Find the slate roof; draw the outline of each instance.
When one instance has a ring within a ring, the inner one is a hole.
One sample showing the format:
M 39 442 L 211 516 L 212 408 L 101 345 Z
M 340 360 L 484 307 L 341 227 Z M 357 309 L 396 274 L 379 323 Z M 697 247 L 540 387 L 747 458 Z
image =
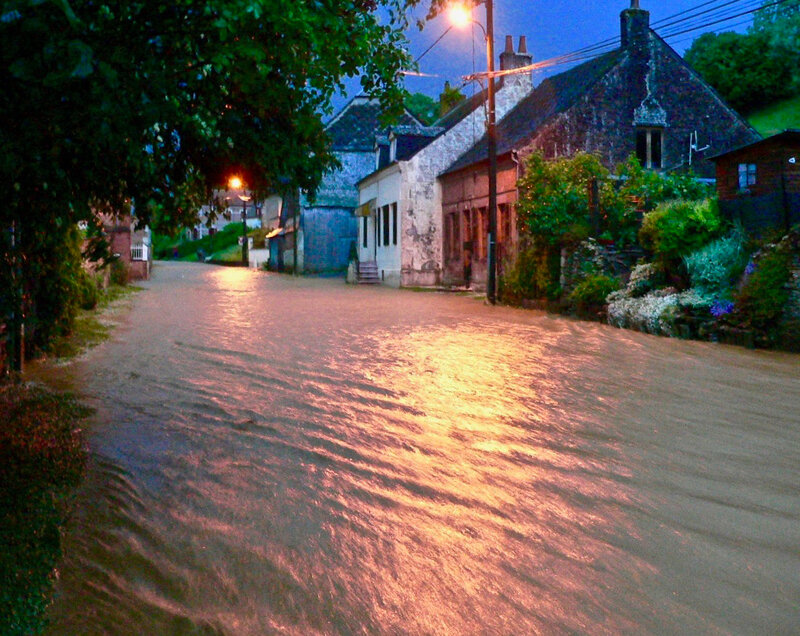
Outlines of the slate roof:
M 382 130 L 379 121 L 381 110 L 378 102 L 363 96 L 358 96 L 349 102 L 327 125 L 326 129 L 332 140 L 332 151 L 367 151 L 371 153 L 374 149 L 376 131 Z M 400 125 L 417 126 L 421 124 L 406 111 L 396 123 Z
M 442 129 L 433 127 L 427 128 L 419 127 L 415 128 L 404 126 L 399 126 L 391 128 L 396 140 L 396 160 L 401 161 L 409 159 L 420 150 L 425 147 L 437 136 L 442 132 Z
M 568 109 L 615 65 L 622 52 L 618 49 L 559 74 L 545 79 L 527 96 L 518 103 L 497 125 L 497 155 L 502 155 L 523 144 L 551 117 Z M 487 159 L 488 150 L 486 134 L 476 144 L 462 155 L 441 174 L 447 174 Z

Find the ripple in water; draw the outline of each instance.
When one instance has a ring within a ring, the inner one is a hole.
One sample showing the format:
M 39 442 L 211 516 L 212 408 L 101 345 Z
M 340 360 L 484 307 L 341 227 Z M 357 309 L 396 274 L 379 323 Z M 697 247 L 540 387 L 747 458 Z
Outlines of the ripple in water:
M 51 634 L 193 634 L 754 633 L 791 633 L 800 625 L 800 523 L 800 394 L 796 357 L 696 343 L 677 342 L 508 308 L 490 308 L 465 297 L 346 287 L 340 281 L 301 279 L 213 267 L 160 264 L 148 291 L 138 295 L 129 325 L 71 372 L 99 409 L 90 431 L 94 461 L 65 545 L 66 557 L 52 614 Z

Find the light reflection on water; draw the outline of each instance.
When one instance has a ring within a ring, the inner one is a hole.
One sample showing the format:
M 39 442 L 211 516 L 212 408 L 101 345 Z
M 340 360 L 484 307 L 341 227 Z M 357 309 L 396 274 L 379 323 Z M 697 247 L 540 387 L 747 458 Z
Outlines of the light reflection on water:
M 52 634 L 481 633 L 789 633 L 800 624 L 797 596 L 800 589 L 800 427 L 797 359 L 792 356 L 665 340 L 508 308 L 488 308 L 469 298 L 349 287 L 332 280 L 305 280 L 235 269 L 161 264 L 147 292 L 139 294 L 128 326 L 71 372 L 100 409 L 90 433 L 95 462 L 66 544 L 67 556 L 53 613 Z

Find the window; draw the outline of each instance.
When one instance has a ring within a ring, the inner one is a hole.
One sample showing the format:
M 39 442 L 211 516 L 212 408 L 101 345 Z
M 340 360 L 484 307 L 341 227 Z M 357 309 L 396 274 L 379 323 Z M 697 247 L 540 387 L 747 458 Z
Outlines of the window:
M 499 231 L 503 244 L 510 245 L 512 239 L 511 232 L 511 210 L 509 204 L 501 204 L 498 209 L 499 221 Z
M 738 186 L 740 190 L 746 190 L 748 187 L 756 184 L 757 170 L 756 164 L 748 163 L 740 163 L 738 166 Z
M 391 203 L 392 211 L 392 241 L 393 245 L 397 245 L 398 233 L 398 216 L 397 203 Z
M 649 169 L 658 169 L 662 168 L 663 143 L 663 131 L 659 128 L 638 128 L 636 132 L 636 151 L 637 157 L 642 166 Z
M 389 216 L 390 208 L 389 204 L 382 207 L 383 217 L 383 245 L 388 247 L 390 239 L 390 233 Z
M 368 248 L 368 217 L 364 216 L 362 222 L 362 227 L 363 233 L 362 242 L 363 248 Z
M 375 234 L 376 232 L 375 242 L 376 246 L 381 246 L 381 220 L 382 216 L 380 208 L 376 208 L 375 225 Z
M 464 250 L 472 251 L 472 236 L 471 219 L 470 210 L 463 210 L 463 240 L 464 244 L 463 246 Z

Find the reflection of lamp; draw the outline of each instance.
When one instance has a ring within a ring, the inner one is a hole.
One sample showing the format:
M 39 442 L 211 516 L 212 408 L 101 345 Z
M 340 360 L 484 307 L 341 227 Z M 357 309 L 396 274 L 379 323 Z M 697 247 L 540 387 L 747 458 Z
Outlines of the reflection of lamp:
M 451 20 L 458 26 L 474 23 L 481 27 L 485 34 L 487 54 L 487 140 L 488 162 L 488 218 L 487 255 L 487 300 L 493 305 L 496 301 L 496 252 L 497 218 L 497 167 L 495 101 L 494 69 L 493 34 L 493 0 L 482 0 L 486 7 L 486 29 L 478 22 L 471 19 L 471 8 L 467 8 L 462 5 L 454 6 L 450 12 Z
M 243 193 L 237 195 L 242 202 L 242 265 L 246 267 L 249 265 L 247 227 L 246 220 L 246 204 L 252 197 Z M 243 182 L 238 176 L 230 177 L 229 183 L 229 187 L 235 190 L 243 188 Z

